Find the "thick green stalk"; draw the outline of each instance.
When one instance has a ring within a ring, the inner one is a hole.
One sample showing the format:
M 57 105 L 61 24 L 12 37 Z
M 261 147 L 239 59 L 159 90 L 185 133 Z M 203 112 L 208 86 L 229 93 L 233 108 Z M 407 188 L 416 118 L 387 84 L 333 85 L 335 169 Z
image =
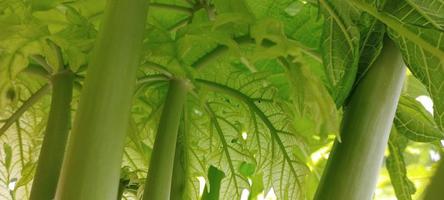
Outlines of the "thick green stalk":
M 179 128 L 178 138 L 176 142 L 176 147 L 174 161 L 173 172 L 173 176 L 171 187 L 171 191 L 170 200 L 180 200 L 184 199 L 185 190 L 186 186 L 187 170 L 187 161 L 185 149 L 185 132 L 186 134 L 185 125 L 184 126 L 185 121 L 185 119 Z
M 44 138 L 40 152 L 39 158 L 30 196 L 30 200 L 54 199 L 58 179 L 64 155 L 66 143 L 68 136 L 70 125 L 71 105 L 74 75 L 70 70 L 64 70 L 52 76 L 52 92 L 51 105 Z
M 136 79 L 136 71 L 138 66 L 147 14 L 147 0 L 108 0 L 104 15 L 104 19 L 88 70 L 75 118 L 60 177 L 56 194 L 56 200 L 108 200 L 117 198 L 120 168 L 123 152 L 125 134 L 127 130 L 133 91 Z
M 442 160 L 439 165 L 430 183 L 427 188 L 425 193 L 424 200 L 442 200 L 444 196 L 444 160 Z
M 186 95 L 189 87 L 186 81 L 178 79 L 172 79 L 171 81 L 161 117 L 151 158 L 150 165 L 145 187 L 143 199 L 146 200 L 170 200 L 170 195 L 174 161 L 177 138 L 180 119 L 182 114 L 183 106 L 186 100 Z
M 371 200 L 373 194 L 386 147 L 405 75 L 405 68 L 403 64 L 400 52 L 390 40 L 386 40 L 384 46 L 380 55 L 365 76 L 358 85 L 351 96 L 350 101 L 345 109 L 344 117 L 342 122 L 341 135 L 342 143 L 336 142 L 329 157 L 325 170 L 314 200 Z

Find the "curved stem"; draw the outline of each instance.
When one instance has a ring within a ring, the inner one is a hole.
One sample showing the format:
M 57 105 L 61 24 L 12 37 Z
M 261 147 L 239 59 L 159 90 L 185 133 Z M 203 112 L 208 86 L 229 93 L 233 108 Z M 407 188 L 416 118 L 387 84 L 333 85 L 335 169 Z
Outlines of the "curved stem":
M 44 138 L 39 157 L 30 196 L 30 200 L 53 199 L 55 195 L 55 192 L 60 171 L 63 159 L 70 126 L 71 106 L 73 83 L 74 77 L 72 71 L 66 70 L 52 76 L 52 92 L 51 105 Z
M 167 67 L 164 66 L 153 62 L 148 61 L 146 62 L 141 66 L 144 68 L 150 68 L 159 72 L 168 77 L 172 77 L 173 76 L 172 73 L 168 71 Z
M 144 200 L 170 200 L 170 196 L 172 179 L 176 144 L 180 120 L 182 114 L 183 106 L 186 100 L 187 92 L 189 88 L 187 81 L 179 79 L 171 79 L 170 84 L 160 120 L 153 149 L 143 197 Z
M 157 74 L 153 75 L 149 75 L 142 77 L 138 78 L 136 84 L 135 94 L 137 95 L 142 89 L 159 83 L 165 83 L 169 81 L 170 79 L 170 78 L 162 74 Z
M 142 77 L 138 78 L 136 83 L 138 86 L 141 85 L 148 84 L 161 81 L 168 81 L 169 79 L 170 78 L 166 76 L 161 74 L 157 74 L 153 75 L 149 75 Z
M 24 112 L 25 112 L 37 102 L 45 95 L 49 92 L 50 87 L 49 84 L 46 84 L 43 86 L 28 98 L 12 115 L 8 118 L 0 129 L 0 136 L 2 136 L 14 122 L 20 118 Z

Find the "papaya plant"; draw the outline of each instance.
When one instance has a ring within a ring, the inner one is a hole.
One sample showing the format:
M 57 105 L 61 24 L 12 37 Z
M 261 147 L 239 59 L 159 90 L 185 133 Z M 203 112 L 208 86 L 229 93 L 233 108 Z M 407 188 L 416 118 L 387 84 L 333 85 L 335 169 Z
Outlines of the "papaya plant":
M 0 199 L 106 200 L 111 199 L 173 200 L 188 199 L 216 200 L 241 199 L 325 200 L 416 199 L 434 200 L 442 198 L 443 166 L 441 159 L 444 139 L 444 2 L 428 0 L 173 0 L 0 0 Z

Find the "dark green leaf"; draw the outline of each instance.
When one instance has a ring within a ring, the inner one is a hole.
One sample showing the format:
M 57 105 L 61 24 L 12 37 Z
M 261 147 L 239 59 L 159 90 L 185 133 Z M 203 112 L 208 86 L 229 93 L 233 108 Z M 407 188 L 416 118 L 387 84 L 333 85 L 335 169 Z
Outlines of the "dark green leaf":
M 202 195 L 202 200 L 219 200 L 219 193 L 221 185 L 222 180 L 225 176 L 224 172 L 220 170 L 213 166 L 210 166 L 208 172 L 208 178 L 209 182 L 210 183 L 206 184 L 203 196 Z
M 359 25 L 361 37 L 360 44 L 360 53 L 361 55 L 359 61 L 357 81 L 361 80 L 376 59 L 380 52 L 382 48 L 382 44 L 385 33 L 385 26 L 379 21 L 377 19 L 366 13 L 362 13 L 359 21 Z

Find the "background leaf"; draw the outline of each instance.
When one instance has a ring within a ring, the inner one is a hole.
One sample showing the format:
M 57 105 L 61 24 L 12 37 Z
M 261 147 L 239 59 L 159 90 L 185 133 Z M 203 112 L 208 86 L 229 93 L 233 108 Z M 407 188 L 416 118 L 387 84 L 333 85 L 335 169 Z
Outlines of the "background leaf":
M 390 154 L 386 159 L 386 166 L 390 176 L 391 181 L 395 191 L 397 199 L 402 200 L 410 200 L 412 199 L 411 195 L 415 193 L 416 189 L 412 181 L 409 180 L 407 176 L 406 165 L 404 159 L 403 153 L 406 147 L 407 140 L 397 133 L 396 129 L 392 128 L 388 145 L 388 147 Z
M 444 139 L 444 135 L 437 126 L 429 112 L 427 112 L 421 104 L 413 98 L 405 96 L 402 96 L 398 105 L 394 122 L 396 128 L 400 134 L 414 141 L 421 142 L 429 142 L 438 141 Z

